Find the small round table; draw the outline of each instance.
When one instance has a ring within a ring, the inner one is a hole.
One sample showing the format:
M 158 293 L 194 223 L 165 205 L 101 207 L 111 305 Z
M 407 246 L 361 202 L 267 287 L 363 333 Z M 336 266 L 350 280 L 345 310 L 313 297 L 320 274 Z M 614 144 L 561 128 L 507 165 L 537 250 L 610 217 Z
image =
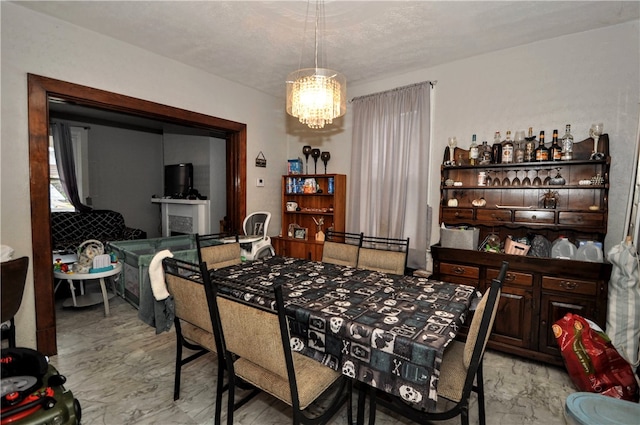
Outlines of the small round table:
M 113 264 L 113 269 L 101 272 L 93 273 L 65 273 L 61 271 L 54 270 L 54 276 L 58 279 L 66 279 L 70 286 L 72 298 L 63 302 L 63 307 L 84 307 L 94 305 L 103 302 L 105 310 L 105 316 L 109 316 L 109 299 L 115 297 L 115 282 L 114 285 L 114 294 L 108 294 L 106 288 L 104 278 L 119 275 L 122 270 L 122 265 L 120 262 Z M 74 281 L 83 281 L 92 279 L 99 279 L 101 290 L 101 298 L 99 293 L 91 293 L 85 294 L 83 284 L 81 284 L 81 295 L 76 296 L 75 293 Z

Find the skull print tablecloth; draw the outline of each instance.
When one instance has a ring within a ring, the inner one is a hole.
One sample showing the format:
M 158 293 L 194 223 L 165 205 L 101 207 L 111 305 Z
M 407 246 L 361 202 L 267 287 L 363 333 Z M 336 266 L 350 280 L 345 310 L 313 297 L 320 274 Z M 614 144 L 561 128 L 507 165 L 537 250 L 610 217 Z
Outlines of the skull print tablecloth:
M 351 377 L 384 391 L 397 395 L 425 410 L 434 410 L 437 397 L 437 384 L 443 352 L 464 321 L 471 302 L 476 295 L 474 287 L 411 276 L 397 276 L 325 263 L 275 256 L 209 272 L 212 279 L 219 285 L 219 291 L 251 303 L 274 307 L 273 294 L 270 288 L 275 284 L 282 284 L 287 313 L 290 319 L 291 344 L 293 349 Z

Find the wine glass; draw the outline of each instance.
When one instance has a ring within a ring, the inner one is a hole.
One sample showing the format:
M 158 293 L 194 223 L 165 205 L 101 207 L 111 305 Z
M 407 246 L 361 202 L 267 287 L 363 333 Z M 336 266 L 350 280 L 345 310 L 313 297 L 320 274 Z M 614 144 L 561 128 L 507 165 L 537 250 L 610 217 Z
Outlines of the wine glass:
M 522 183 L 524 186 L 528 186 L 531 185 L 531 180 L 530 180 L 528 172 L 529 172 L 529 169 L 525 168 L 524 170 L 525 174 L 525 176 L 522 182 Z
M 487 176 L 486 181 L 486 186 L 491 186 L 492 181 L 491 174 L 494 171 L 486 169 L 486 172 Z
M 595 124 L 592 124 L 589 131 L 589 135 L 593 138 L 594 142 L 594 148 L 590 158 L 593 160 L 602 159 L 604 155 L 598 152 L 598 144 L 599 138 L 603 133 L 603 123 L 599 123 Z
M 320 159 L 323 161 L 325 169 L 325 174 L 327 174 L 327 163 L 330 159 L 331 157 L 330 152 L 326 151 L 323 151 L 321 154 Z
M 521 182 L 519 178 L 518 179 L 518 174 L 519 170 L 514 170 L 515 172 L 515 178 L 511 181 L 511 185 L 514 186 L 520 186 Z
M 511 183 L 509 179 L 509 174 L 510 170 L 505 170 L 505 176 L 502 181 L 502 186 L 509 186 Z
M 319 156 L 320 158 L 321 153 L 320 149 L 316 148 L 312 149 L 311 155 L 314 160 L 314 174 L 317 174 L 317 163 Z
M 304 146 L 302 151 L 305 156 L 306 170 L 306 174 L 308 174 L 308 160 L 309 156 L 312 152 L 312 147 L 308 145 Z
M 542 185 L 542 181 L 539 174 L 540 173 L 540 169 L 534 171 L 536 171 L 536 176 L 533 181 L 532 183 L 534 186 L 538 186 Z
M 500 176 L 498 175 L 499 171 L 497 170 L 494 171 L 495 175 L 495 176 L 493 180 L 493 186 L 500 186 L 501 184 Z
M 450 137 L 448 138 L 449 154 L 449 165 L 455 165 L 454 150 L 457 144 L 457 140 L 456 137 Z
M 554 168 L 547 168 L 547 176 L 545 179 L 544 178 L 543 185 L 549 185 L 551 180 L 551 173 L 553 169 Z

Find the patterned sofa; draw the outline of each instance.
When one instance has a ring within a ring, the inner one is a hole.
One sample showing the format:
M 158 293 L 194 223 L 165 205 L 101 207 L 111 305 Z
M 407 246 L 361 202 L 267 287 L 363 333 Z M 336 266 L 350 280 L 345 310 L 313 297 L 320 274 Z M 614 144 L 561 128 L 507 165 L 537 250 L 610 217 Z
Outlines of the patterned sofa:
M 137 239 L 146 239 L 146 234 L 143 230 L 126 227 L 122 214 L 118 212 L 109 210 L 93 210 L 85 213 L 75 212 L 52 212 L 51 219 L 52 246 L 54 250 L 70 251 L 75 252 L 80 244 L 89 239 L 95 239 L 100 241 L 106 246 L 106 242 Z

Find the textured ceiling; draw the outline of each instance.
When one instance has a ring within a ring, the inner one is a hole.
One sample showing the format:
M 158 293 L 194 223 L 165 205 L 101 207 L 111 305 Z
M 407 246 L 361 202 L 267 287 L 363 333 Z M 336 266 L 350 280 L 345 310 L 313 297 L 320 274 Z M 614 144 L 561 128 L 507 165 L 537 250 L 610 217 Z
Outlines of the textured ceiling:
M 371 81 L 418 69 L 425 68 L 493 51 L 616 24 L 640 18 L 640 2 L 636 1 L 495 1 L 335 1 L 325 1 L 325 23 L 320 34 L 320 66 L 336 69 L 346 75 L 349 84 Z M 306 1 L 44 1 L 27 1 L 15 3 L 153 52 L 275 96 L 284 97 L 286 75 L 298 67 L 313 67 L 313 17 L 316 6 L 312 3 L 308 22 Z

